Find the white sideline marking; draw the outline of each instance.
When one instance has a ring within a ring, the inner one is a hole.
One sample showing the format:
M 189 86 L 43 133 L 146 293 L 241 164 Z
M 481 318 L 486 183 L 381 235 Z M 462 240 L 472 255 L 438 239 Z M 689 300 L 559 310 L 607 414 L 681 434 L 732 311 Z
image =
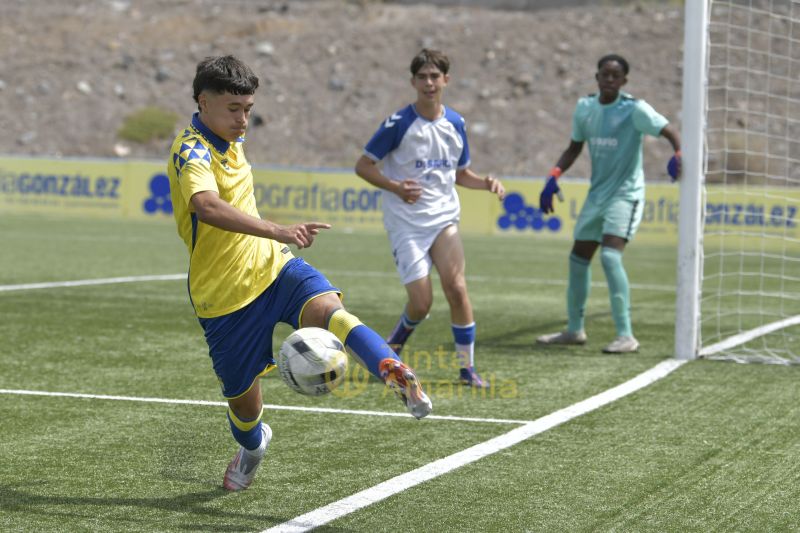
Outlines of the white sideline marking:
M 23 290 L 84 286 L 109 284 L 128 283 L 146 281 L 166 281 L 171 280 L 186 279 L 186 273 L 182 274 L 154 275 L 91 279 L 69 281 L 53 282 L 30 283 L 11 285 L 0 285 L 0 292 Z
M 51 282 L 0 285 L 0 292 L 68 287 L 153 281 L 187 280 L 187 273 L 174 274 L 135 276 Z M 468 275 L 467 280 L 475 282 L 490 282 L 496 280 L 500 280 L 505 283 L 516 283 L 534 285 L 544 284 L 549 285 L 561 285 L 566 286 L 567 280 L 558 280 L 534 278 L 506 277 L 501 278 L 481 275 Z M 358 272 L 334 271 L 325 271 L 326 275 L 332 277 L 337 276 L 341 277 L 350 276 L 381 278 L 396 278 L 396 273 L 392 272 L 368 271 Z M 660 292 L 675 292 L 675 286 L 630 283 L 630 288 L 638 290 L 648 290 Z M 602 288 L 608 286 L 603 282 L 593 282 L 592 286 Z
M 263 531 L 260 533 L 298 533 L 308 531 L 427 481 L 512 446 L 581 415 L 587 413 L 643 388 L 666 376 L 687 361 L 671 359 L 662 362 L 649 370 L 616 387 L 528 423 L 511 431 L 383 482 L 379 484 Z
M 738 346 L 756 338 L 780 329 L 796 325 L 800 325 L 800 315 L 796 315 L 788 318 L 755 328 L 751 330 L 743 332 L 719 342 L 699 350 L 698 355 L 703 356 L 712 355 L 725 350 Z
M 61 397 L 153 403 L 212 406 L 228 407 L 227 402 L 217 401 L 139 397 L 58 392 L 8 389 L 0 389 L 0 394 L 41 396 L 50 397 Z M 390 412 L 340 409 L 317 407 L 290 406 L 269 404 L 264 404 L 264 408 L 268 410 L 283 410 L 316 413 L 339 414 L 408 418 L 410 414 L 403 412 Z M 531 421 L 525 420 L 467 417 L 436 415 L 430 415 L 425 419 L 450 421 L 524 425 Z

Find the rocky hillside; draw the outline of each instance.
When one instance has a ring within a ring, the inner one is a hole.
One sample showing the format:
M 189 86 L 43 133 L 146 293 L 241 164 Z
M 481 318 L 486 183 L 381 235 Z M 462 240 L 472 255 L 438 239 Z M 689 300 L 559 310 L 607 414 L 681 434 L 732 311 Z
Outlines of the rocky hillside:
M 233 52 L 251 64 L 263 83 L 256 100 L 257 119 L 249 133 L 247 148 L 252 163 L 328 167 L 351 167 L 381 120 L 414 98 L 407 64 L 420 47 L 440 48 L 450 55 L 453 65 L 445 102 L 467 118 L 475 171 L 507 175 L 540 175 L 546 172 L 569 142 L 571 114 L 577 97 L 594 91 L 595 60 L 609 51 L 626 55 L 632 66 L 627 91 L 648 101 L 678 125 L 681 84 L 682 7 L 675 3 L 645 3 L 613 7 L 592 5 L 517 10 L 404 4 L 369 1 L 186 0 L 3 0 L 0 4 L 0 154 L 165 158 L 168 141 L 156 141 L 142 145 L 121 140 L 117 135 L 125 116 L 146 106 L 157 106 L 182 116 L 176 128 L 182 127 L 195 107 L 190 92 L 196 62 L 206 56 Z M 671 152 L 666 140 L 649 139 L 645 146 L 646 170 L 650 179 L 665 179 L 664 166 Z M 570 174 L 586 175 L 589 160 L 585 152 Z

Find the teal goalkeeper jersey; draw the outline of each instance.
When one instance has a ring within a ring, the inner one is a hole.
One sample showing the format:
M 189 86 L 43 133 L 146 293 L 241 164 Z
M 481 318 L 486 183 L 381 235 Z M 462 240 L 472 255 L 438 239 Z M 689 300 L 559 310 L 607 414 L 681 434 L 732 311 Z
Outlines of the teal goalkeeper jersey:
M 668 123 L 667 119 L 658 113 L 644 100 L 635 99 L 629 94 L 621 92 L 618 98 L 610 104 L 600 104 L 598 94 L 580 98 L 573 115 L 572 141 L 588 143 L 591 159 L 591 181 L 588 195 L 599 206 L 618 198 L 643 201 L 644 197 L 644 175 L 642 165 L 642 153 L 643 135 L 648 134 L 656 137 Z

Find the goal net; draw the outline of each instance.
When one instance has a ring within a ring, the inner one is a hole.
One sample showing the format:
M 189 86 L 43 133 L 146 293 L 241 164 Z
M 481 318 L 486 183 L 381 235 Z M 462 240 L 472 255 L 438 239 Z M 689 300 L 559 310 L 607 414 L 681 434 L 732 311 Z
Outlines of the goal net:
M 680 228 L 678 312 L 688 312 L 681 300 L 689 298 L 692 327 L 676 319 L 676 328 L 694 327 L 690 347 L 682 337 L 686 330 L 676 329 L 676 356 L 681 357 L 701 357 L 800 365 L 800 0 L 713 0 L 703 5 L 705 22 L 691 30 L 704 32 L 705 43 L 683 54 L 702 53 L 699 78 L 684 80 L 684 91 L 692 92 L 692 85 L 704 84 L 699 139 L 684 135 L 685 157 L 690 159 L 689 150 L 697 151 L 693 162 L 700 172 L 696 180 L 688 180 L 701 202 L 687 201 L 687 217 L 696 205 L 699 211 L 693 237 L 685 227 Z M 687 3 L 687 33 L 690 29 L 689 12 L 707 0 Z M 686 240 L 694 240 L 695 251 L 689 254 Z M 700 277 L 695 282 L 680 281 L 688 275 Z M 681 190 L 681 214 L 683 218 L 685 191 Z M 686 44 L 695 38 L 686 34 Z M 688 96 L 684 93 L 684 113 Z

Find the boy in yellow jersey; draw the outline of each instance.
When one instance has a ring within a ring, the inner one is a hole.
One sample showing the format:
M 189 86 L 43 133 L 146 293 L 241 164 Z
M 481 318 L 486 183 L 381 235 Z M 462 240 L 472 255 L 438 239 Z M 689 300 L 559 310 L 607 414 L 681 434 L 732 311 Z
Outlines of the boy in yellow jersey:
M 244 137 L 259 81 L 249 67 L 234 56 L 209 57 L 198 64 L 192 88 L 198 108 L 189 125 L 173 142 L 168 168 L 175 221 L 190 254 L 188 285 L 190 299 L 205 334 L 211 361 L 229 406 L 228 415 L 231 431 L 240 448 L 226 470 L 223 485 L 228 490 L 244 490 L 250 485 L 273 434 L 262 418 L 262 400 L 259 378 L 274 368 L 272 353 L 272 332 L 279 321 L 298 327 L 320 327 L 330 330 L 344 343 L 350 353 L 371 372 L 393 388 L 413 416 L 419 419 L 430 413 L 432 406 L 413 371 L 402 363 L 380 336 L 343 308 L 340 292 L 316 269 L 291 254 L 288 243 L 303 248 L 310 246 L 318 232 L 331 226 L 316 221 L 283 226 L 261 218 L 256 209 L 251 168 L 243 152 Z

